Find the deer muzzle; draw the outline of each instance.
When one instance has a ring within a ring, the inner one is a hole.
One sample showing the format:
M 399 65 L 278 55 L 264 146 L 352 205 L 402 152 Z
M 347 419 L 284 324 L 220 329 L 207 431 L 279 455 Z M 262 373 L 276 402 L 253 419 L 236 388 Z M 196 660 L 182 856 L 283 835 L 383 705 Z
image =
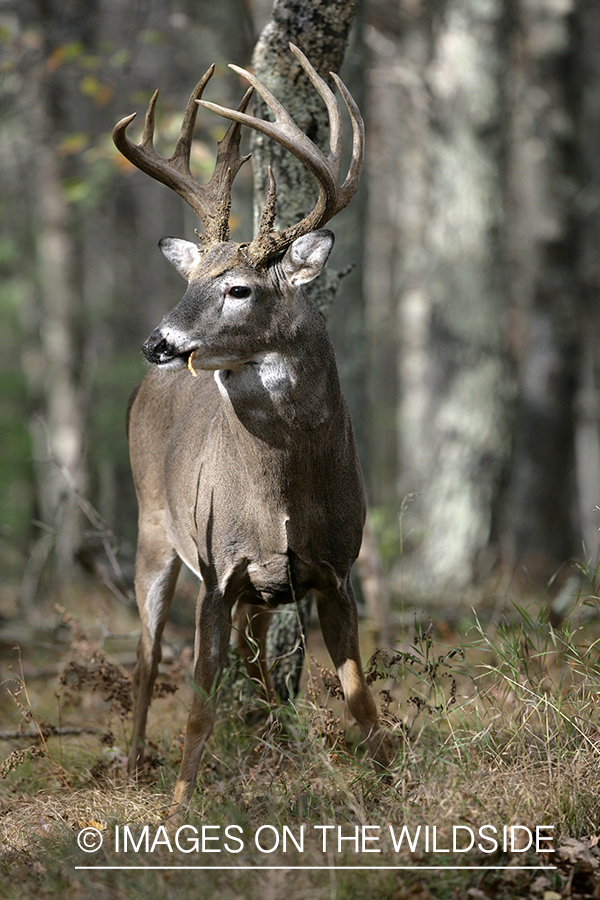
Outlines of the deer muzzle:
M 164 365 L 180 358 L 185 365 L 188 355 L 182 356 L 180 349 L 176 348 L 164 335 L 161 329 L 157 327 L 142 345 L 142 351 L 146 359 L 150 363 L 160 365 Z

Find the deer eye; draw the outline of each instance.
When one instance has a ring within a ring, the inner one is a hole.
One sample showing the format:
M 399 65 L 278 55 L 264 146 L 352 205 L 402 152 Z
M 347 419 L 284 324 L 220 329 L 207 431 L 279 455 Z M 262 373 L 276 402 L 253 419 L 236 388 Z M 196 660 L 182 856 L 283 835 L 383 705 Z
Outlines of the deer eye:
M 243 299 L 248 298 L 251 294 L 251 288 L 247 286 L 243 285 L 235 285 L 227 288 L 226 294 L 236 299 Z

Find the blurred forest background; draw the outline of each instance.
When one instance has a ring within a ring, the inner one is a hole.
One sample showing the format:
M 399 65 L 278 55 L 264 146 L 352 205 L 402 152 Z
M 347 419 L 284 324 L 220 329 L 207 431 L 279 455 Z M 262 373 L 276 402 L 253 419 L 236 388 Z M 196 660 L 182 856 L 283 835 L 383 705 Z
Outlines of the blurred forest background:
M 332 225 L 337 237 L 333 268 L 356 267 L 342 283 L 328 320 L 358 438 L 369 498 L 371 524 L 394 597 L 448 604 L 492 584 L 495 592 L 544 583 L 579 559 L 596 565 L 600 467 L 598 384 L 600 344 L 600 3 L 587 0 L 360 0 L 342 76 L 361 106 L 367 126 L 367 167 L 358 196 Z M 272 8 L 265 0 L 0 0 L 0 335 L 0 563 L 3 585 L 26 611 L 42 600 L 53 583 L 118 560 L 126 575 L 135 551 L 136 509 L 123 427 L 128 396 L 145 372 L 139 345 L 182 294 L 184 284 L 155 247 L 164 234 L 193 239 L 194 215 L 178 197 L 133 169 L 112 146 L 111 127 L 126 114 L 143 111 L 153 90 L 159 86 L 159 150 L 169 156 L 190 90 L 212 61 L 218 66 L 205 98 L 230 106 L 239 103 L 244 87 L 224 64 L 249 65 L 254 44 Z M 199 117 L 192 159 L 201 180 L 209 176 L 224 123 L 204 111 Z M 251 172 L 244 167 L 235 184 L 233 238 L 246 240 L 251 234 Z

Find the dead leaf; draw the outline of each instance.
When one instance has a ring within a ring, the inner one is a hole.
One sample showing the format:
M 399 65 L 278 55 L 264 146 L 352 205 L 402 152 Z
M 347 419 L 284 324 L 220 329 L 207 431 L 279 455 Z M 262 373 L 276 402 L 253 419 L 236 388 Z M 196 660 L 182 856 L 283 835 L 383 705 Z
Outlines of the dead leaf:
M 565 838 L 556 852 L 557 861 L 564 866 L 578 866 L 580 871 L 586 873 L 596 873 L 600 867 L 600 863 L 596 857 L 592 855 L 587 844 L 573 838 Z

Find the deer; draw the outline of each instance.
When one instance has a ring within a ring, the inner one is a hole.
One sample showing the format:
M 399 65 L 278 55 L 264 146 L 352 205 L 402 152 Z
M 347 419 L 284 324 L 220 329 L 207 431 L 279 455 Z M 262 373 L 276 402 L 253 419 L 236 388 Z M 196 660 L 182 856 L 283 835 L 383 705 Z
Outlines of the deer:
M 236 111 L 201 99 L 215 66 L 207 71 L 190 96 L 172 157 L 160 157 L 153 145 L 157 90 L 148 105 L 141 142 L 135 145 L 125 133 L 135 114 L 118 121 L 112 136 L 119 151 L 139 169 L 178 193 L 196 213 L 203 228 L 196 243 L 168 236 L 159 242 L 162 253 L 189 284 L 182 298 L 141 346 L 150 367 L 130 401 L 127 420 L 131 465 L 139 511 L 135 593 L 142 623 L 133 680 L 134 707 L 129 772 L 139 774 L 143 761 L 148 710 L 161 657 L 161 640 L 182 562 L 201 579 L 196 618 L 193 679 L 195 690 L 187 721 L 182 761 L 174 793 L 174 809 L 188 807 L 197 783 L 201 757 L 216 719 L 216 703 L 232 630 L 248 672 L 270 703 L 277 702 L 266 656 L 266 634 L 273 609 L 314 592 L 322 635 L 342 686 L 346 708 L 361 728 L 374 768 L 385 777 L 390 763 L 389 750 L 361 664 L 357 610 L 349 573 L 361 546 L 366 504 L 362 476 L 347 405 L 342 395 L 333 348 L 323 318 L 302 288 L 322 272 L 335 238 L 324 225 L 346 206 L 357 190 L 364 160 L 364 125 L 355 101 L 337 74 L 331 75 L 348 109 L 352 128 L 352 159 L 341 185 L 342 117 L 337 97 L 297 46 L 289 47 L 328 109 L 330 135 L 327 155 L 306 136 L 277 99 L 250 71 L 231 65 L 250 85 Z M 231 185 L 247 156 L 240 155 L 241 125 L 257 131 L 289 150 L 314 176 L 319 190 L 314 207 L 300 222 L 276 231 L 276 182 L 269 168 L 264 207 L 256 235 L 249 243 L 230 242 Z M 214 171 L 206 185 L 198 182 L 189 170 L 192 137 L 199 105 L 231 121 L 218 147 Z M 254 89 L 274 115 L 272 123 L 245 112 Z

